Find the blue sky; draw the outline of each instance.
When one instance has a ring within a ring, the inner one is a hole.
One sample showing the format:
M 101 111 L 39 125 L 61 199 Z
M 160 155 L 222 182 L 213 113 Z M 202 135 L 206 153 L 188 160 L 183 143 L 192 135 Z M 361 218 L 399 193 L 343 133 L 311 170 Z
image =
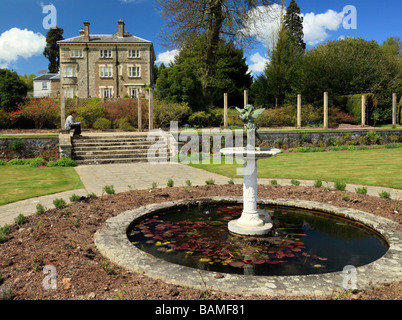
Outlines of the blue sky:
M 167 48 L 162 46 L 158 38 L 160 32 L 164 27 L 164 21 L 157 9 L 155 0 L 12 0 L 0 0 L 0 67 L 6 67 L 14 70 L 21 74 L 38 74 L 39 70 L 47 69 L 48 61 L 43 55 L 44 38 L 48 30 L 44 28 L 43 21 L 49 17 L 50 12 L 43 13 L 43 7 L 51 4 L 57 9 L 57 25 L 64 29 L 64 38 L 77 36 L 85 20 L 91 23 L 90 32 L 94 34 L 109 34 L 117 32 L 117 21 L 122 18 L 126 24 L 126 29 L 132 34 L 153 42 L 158 61 L 168 62 L 174 55 L 173 48 Z M 311 48 L 328 40 L 335 40 L 341 37 L 361 37 L 368 40 L 375 40 L 380 44 L 390 36 L 402 36 L 402 20 L 400 16 L 402 9 L 402 2 L 398 0 L 389 0 L 382 2 L 371 0 L 297 0 L 298 4 L 304 17 L 305 27 L 305 40 Z M 276 22 L 274 18 L 270 19 L 265 18 L 258 21 L 258 42 L 255 48 L 244 51 L 248 63 L 253 74 L 258 74 L 267 60 L 267 52 L 270 41 L 270 36 L 275 28 Z M 355 7 L 356 21 L 351 10 L 343 11 L 347 5 Z M 352 29 L 344 28 L 344 20 Z M 356 28 L 352 27 L 355 22 Z M 274 6 L 271 11 L 275 11 Z

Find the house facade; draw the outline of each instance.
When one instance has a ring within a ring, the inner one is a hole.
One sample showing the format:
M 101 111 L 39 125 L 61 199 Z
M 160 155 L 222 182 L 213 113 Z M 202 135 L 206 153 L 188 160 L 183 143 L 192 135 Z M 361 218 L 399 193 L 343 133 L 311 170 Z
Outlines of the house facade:
M 79 36 L 59 41 L 60 53 L 60 85 L 65 97 L 76 97 L 81 98 L 98 97 L 103 99 L 129 97 L 136 98 L 140 95 L 145 94 L 145 87 L 154 84 L 154 69 L 155 55 L 152 42 L 132 35 L 126 31 L 124 21 L 118 20 L 118 32 L 111 35 L 100 35 L 90 34 L 90 22 L 85 22 Z
M 57 98 L 60 93 L 60 73 L 48 73 L 37 77 L 33 79 L 33 96 L 36 98 Z

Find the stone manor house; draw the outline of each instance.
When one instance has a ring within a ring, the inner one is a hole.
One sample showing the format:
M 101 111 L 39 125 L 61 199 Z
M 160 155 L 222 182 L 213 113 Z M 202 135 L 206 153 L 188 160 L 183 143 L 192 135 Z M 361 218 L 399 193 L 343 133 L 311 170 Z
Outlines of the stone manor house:
M 60 87 L 66 97 L 75 97 L 82 98 L 97 97 L 105 99 L 124 97 L 128 96 L 134 98 L 146 93 L 143 87 L 154 84 L 154 69 L 155 55 L 152 42 L 134 36 L 125 30 L 125 22 L 119 19 L 117 32 L 111 35 L 100 35 L 90 34 L 90 22 L 85 22 L 79 36 L 59 41 L 60 53 Z

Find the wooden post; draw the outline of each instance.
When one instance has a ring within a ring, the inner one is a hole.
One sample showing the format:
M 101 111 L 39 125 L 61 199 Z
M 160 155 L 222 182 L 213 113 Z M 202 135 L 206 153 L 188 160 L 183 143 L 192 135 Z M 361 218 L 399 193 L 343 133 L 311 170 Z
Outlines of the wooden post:
M 142 132 L 142 116 L 141 99 L 140 94 L 138 91 L 137 101 L 138 109 L 137 107 L 138 111 L 138 132 Z
M 224 93 L 224 128 L 227 129 L 228 127 L 228 94 L 226 93 Z
M 61 130 L 65 130 L 65 101 L 64 90 L 65 89 L 61 88 L 60 93 L 60 99 L 61 117 Z
M 366 123 L 366 95 L 362 95 L 362 103 L 361 120 L 361 126 L 364 127 Z
M 300 129 L 301 127 L 301 96 L 302 95 L 298 94 L 297 99 L 297 128 Z
M 328 92 L 324 92 L 324 129 L 328 129 Z
M 248 105 L 248 90 L 244 90 L 244 106 Z
M 396 129 L 397 119 L 397 94 L 395 93 L 393 93 L 392 102 L 392 128 Z
M 150 87 L 149 92 L 149 131 L 153 130 L 153 91 L 152 87 Z

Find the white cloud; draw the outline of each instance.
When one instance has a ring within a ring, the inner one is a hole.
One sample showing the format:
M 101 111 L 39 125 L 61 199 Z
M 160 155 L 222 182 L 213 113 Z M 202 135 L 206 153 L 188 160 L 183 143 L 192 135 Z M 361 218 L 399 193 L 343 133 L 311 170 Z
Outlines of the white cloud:
M 304 37 L 304 41 L 309 45 L 314 45 L 324 41 L 329 37 L 328 31 L 334 31 L 338 30 L 341 25 L 343 21 L 344 15 L 343 11 L 338 13 L 332 10 L 328 10 L 326 13 L 318 14 L 312 13 L 302 14 L 303 18 Z
M 266 65 L 269 61 L 270 60 L 262 56 L 261 55 L 261 54 L 257 52 L 249 57 L 251 64 L 249 64 L 249 71 L 254 74 L 255 73 L 259 73 L 264 71 Z
M 46 45 L 46 37 L 39 33 L 35 33 L 32 31 L 25 29 L 12 28 L 0 35 L 0 65 L 5 66 L 11 62 L 15 62 L 21 57 L 27 59 L 33 56 L 42 54 L 44 49 Z
M 157 56 L 156 63 L 158 64 L 162 63 L 167 66 L 170 63 L 174 61 L 175 57 L 179 54 L 179 50 L 175 49 L 174 50 L 166 51 L 158 54 Z
M 250 11 L 245 30 L 242 30 L 247 34 L 253 36 L 267 48 L 272 49 L 273 44 L 275 44 L 280 26 L 280 19 L 282 12 L 282 7 L 276 3 L 270 6 L 260 6 Z M 326 12 L 317 14 L 313 12 L 300 15 L 303 17 L 304 41 L 309 45 L 315 45 L 326 40 L 330 36 L 328 31 L 335 31 L 339 29 L 342 24 L 345 14 L 342 10 L 340 13 L 330 9 Z
M 248 14 L 249 17 L 245 25 L 244 33 L 250 36 L 255 36 L 258 41 L 262 43 L 266 47 L 272 49 L 272 45 L 275 43 L 278 32 L 280 28 L 280 19 L 282 12 L 282 8 L 279 4 L 274 4 L 270 6 L 259 6 L 254 9 L 250 10 Z

